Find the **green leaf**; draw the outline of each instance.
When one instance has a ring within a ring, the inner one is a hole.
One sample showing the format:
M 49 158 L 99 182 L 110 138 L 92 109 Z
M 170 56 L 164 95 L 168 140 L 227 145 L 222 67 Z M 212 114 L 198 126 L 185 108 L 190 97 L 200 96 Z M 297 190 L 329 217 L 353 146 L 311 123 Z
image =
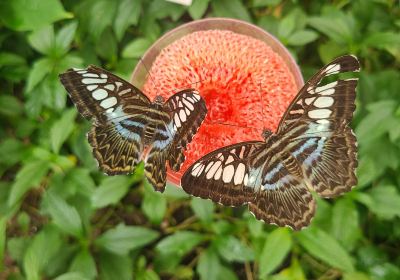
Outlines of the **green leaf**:
M 166 199 L 161 193 L 157 192 L 155 192 L 150 184 L 149 184 L 146 179 L 144 183 L 145 189 L 143 201 L 141 208 L 145 215 L 149 218 L 152 223 L 156 224 L 160 224 L 164 217 L 167 208 L 167 204 Z
M 212 201 L 199 198 L 193 197 L 191 201 L 191 207 L 196 215 L 197 216 L 204 222 L 207 223 L 211 221 L 212 221 L 214 209 L 215 207 L 213 202 Z
M 397 32 L 385 31 L 387 32 L 376 32 L 369 35 L 364 41 L 365 46 L 373 47 L 384 50 L 388 51 L 390 53 L 398 59 L 400 59 L 400 50 L 399 52 L 398 47 L 400 44 L 400 34 Z
M 316 40 L 318 38 L 318 34 L 316 32 L 309 30 L 299 30 L 290 35 L 287 42 L 288 42 L 289 45 L 298 46 L 306 45 L 307 44 L 311 42 Z
M 96 245 L 107 250 L 112 253 L 122 255 L 128 254 L 130 250 L 138 249 L 152 242 L 159 237 L 159 233 L 157 232 L 143 227 L 135 226 L 127 226 L 120 224 L 115 228 L 109 230 L 99 237 L 95 242 Z
M 118 1 L 98 0 L 94 1 L 89 1 L 89 12 L 89 29 L 90 35 L 96 40 L 98 39 L 106 27 L 111 26 L 114 18 L 116 14 Z M 88 16 L 85 11 L 84 16 Z
M 116 176 L 112 177 L 108 177 L 103 180 L 100 186 L 96 189 L 91 197 L 92 205 L 95 208 L 101 208 L 111 204 L 115 204 L 119 202 L 121 198 L 125 196 L 129 189 L 131 182 L 130 178 L 126 176 Z
M 215 242 L 216 247 L 221 257 L 230 262 L 235 261 L 240 262 L 244 262 L 254 260 L 254 253 L 252 249 L 246 245 L 241 242 L 240 240 L 233 236 L 220 236 Z
M 395 186 L 391 186 L 379 186 L 372 189 L 368 194 L 363 194 L 368 196 L 368 199 L 363 199 L 361 202 L 365 204 L 369 209 L 381 218 L 390 220 L 396 217 L 400 217 L 400 195 Z
M 6 244 L 6 229 L 7 219 L 6 217 L 2 217 L 0 220 L 0 271 L 3 271 L 4 257 L 5 250 Z
M 340 244 L 331 236 L 325 232 L 317 228 L 310 227 L 304 230 L 303 230 L 297 234 L 297 238 L 302 246 L 312 255 L 317 258 L 323 261 L 332 266 L 340 269 L 345 272 L 350 272 L 354 271 L 354 267 L 352 261 L 350 257 Z
M 208 7 L 210 0 L 193 0 L 193 2 L 191 6 L 189 6 L 188 11 L 192 19 L 196 20 L 202 18 L 206 11 Z
M 100 274 L 100 279 L 105 280 L 116 280 L 114 279 L 123 280 L 129 280 L 134 279 L 132 273 L 132 262 L 131 257 L 112 254 L 110 253 L 102 252 L 100 256 L 99 262 Z
M 7 106 L 1 106 L 0 109 L 0 114 L 9 117 L 16 117 L 21 114 L 23 109 L 22 106 L 21 102 L 15 97 L 10 95 L 1 95 L 0 98 L 0 104 L 7 104 Z
M 199 233 L 187 231 L 179 231 L 165 238 L 159 242 L 156 246 L 157 251 L 163 254 L 171 254 L 175 253 L 181 256 L 185 255 L 187 253 L 191 250 L 197 245 L 204 240 L 204 236 Z
M 55 41 L 55 46 L 54 46 L 56 54 L 59 56 L 63 55 L 67 53 L 73 40 L 78 24 L 74 21 L 67 24 L 60 29 L 56 36 Z
M 355 246 L 355 243 L 360 236 L 361 235 L 360 231 L 359 218 L 358 212 L 354 204 L 351 200 L 346 198 L 343 198 L 335 202 L 333 209 L 332 222 L 332 234 L 341 244 L 345 248 L 349 251 Z
M 218 277 L 221 271 L 221 264 L 218 256 L 214 249 L 210 248 L 207 249 L 201 253 L 197 264 L 197 272 L 199 275 L 201 280 L 215 280 L 219 279 Z
M 26 275 L 28 279 L 37 280 L 41 279 L 40 274 L 48 263 L 54 257 L 61 245 L 61 238 L 58 232 L 52 227 L 46 227 L 33 237 L 30 244 L 26 250 L 23 260 L 23 268 Z
M 213 0 L 215 1 L 211 1 L 211 3 L 215 16 L 222 17 L 230 17 L 240 19 L 246 21 L 251 22 L 251 19 L 249 13 L 246 8 L 240 0 Z
M 53 64 L 51 60 L 47 58 L 42 58 L 34 62 L 32 69 L 29 73 L 27 82 L 26 91 L 28 93 L 32 91 L 36 85 L 37 85 L 43 80 L 45 76 L 51 72 L 53 67 Z
M 70 272 L 63 274 L 53 279 L 56 280 L 90 280 L 91 278 L 86 277 L 80 273 L 76 272 Z
M 126 45 L 126 46 L 122 52 L 122 57 L 127 58 L 138 58 L 142 56 L 146 50 L 150 47 L 151 43 L 148 39 L 144 38 L 137 38 Z
M 265 277 L 276 269 L 284 260 L 288 254 L 292 246 L 292 240 L 288 228 L 277 228 L 267 236 L 265 244 L 262 252 L 259 259 L 260 266 L 259 271 L 260 277 Z
M 38 161 L 33 161 L 25 164 L 17 173 L 15 181 L 12 186 L 7 202 L 8 206 L 12 206 L 20 200 L 29 189 L 33 187 L 37 187 L 47 172 L 49 168 L 49 163 L 45 161 L 40 160 Z
M 74 127 L 74 118 L 75 120 L 77 114 L 77 110 L 75 108 L 71 108 L 71 109 L 65 111 L 62 117 L 57 121 L 53 124 L 50 130 L 50 139 L 52 148 L 55 153 L 58 153 L 62 145 L 68 137 L 72 131 Z
M 116 36 L 119 42 L 123 37 L 125 32 L 130 25 L 137 25 L 138 23 L 141 11 L 142 1 L 140 0 L 130 1 L 132 0 L 121 0 L 118 7 L 117 12 L 117 16 L 114 22 L 114 28 Z
M 43 54 L 49 54 L 51 50 L 54 46 L 55 42 L 54 30 L 52 25 L 49 25 L 37 30 L 33 32 L 28 36 L 28 40 L 30 44 L 34 49 Z
M 70 205 L 64 200 L 60 197 L 50 191 L 48 191 L 46 195 L 46 199 L 48 204 L 48 211 L 49 211 L 54 223 L 63 231 L 68 234 L 70 234 L 76 237 L 81 237 L 83 234 L 83 230 L 82 225 L 81 218 L 76 208 Z
M 282 20 L 281 21 L 278 28 L 278 34 L 279 38 L 287 39 L 289 36 L 294 30 L 296 26 L 296 22 L 295 19 L 294 14 L 290 14 L 292 15 L 287 16 Z
M 361 272 L 352 272 L 348 273 L 345 273 L 343 276 L 343 280 L 368 280 L 372 279 L 366 274 Z
M 88 250 L 82 249 L 84 250 L 79 251 L 73 259 L 69 269 L 70 272 L 76 272 L 89 279 L 94 279 L 97 275 L 96 265 L 94 259 Z
M 17 31 L 25 31 L 38 29 L 59 20 L 72 17 L 72 14 L 65 11 L 59 0 L 49 0 L 45 1 L 39 0 L 31 0 L 28 2 L 25 0 L 14 0 L 12 1 L 2 1 L 0 4 L 0 19 L 6 26 Z

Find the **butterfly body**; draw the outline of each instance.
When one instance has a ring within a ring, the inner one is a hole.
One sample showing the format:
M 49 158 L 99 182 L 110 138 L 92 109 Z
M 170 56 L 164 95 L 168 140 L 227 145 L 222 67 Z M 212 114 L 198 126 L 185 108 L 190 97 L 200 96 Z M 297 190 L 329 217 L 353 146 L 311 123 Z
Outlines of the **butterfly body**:
M 140 161 L 144 161 L 146 177 L 156 190 L 163 191 L 166 183 L 166 161 L 174 171 L 178 171 L 185 158 L 183 152 L 203 121 L 207 111 L 205 103 L 196 90 L 189 89 L 178 92 L 165 101 L 162 96 L 157 96 L 152 103 L 139 89 L 129 83 L 107 71 L 95 66 L 90 66 L 86 69 L 71 69 L 60 75 L 60 79 L 82 116 L 93 121 L 93 125 L 88 134 L 88 140 L 93 149 L 93 155 L 97 159 L 100 169 L 108 175 L 128 174 L 133 172 Z
M 236 206 L 247 204 L 256 218 L 274 224 L 300 229 L 308 225 L 315 212 L 315 202 L 312 193 L 316 193 L 325 198 L 336 197 L 351 189 L 357 182 L 355 171 L 357 164 L 357 148 L 356 139 L 349 125 L 354 109 L 356 79 L 339 80 L 323 85 L 319 85 L 324 77 L 344 72 L 355 72 L 359 70 L 358 60 L 352 56 L 342 56 L 322 68 L 304 85 L 292 102 L 282 118 L 276 132 L 265 130 L 262 135 L 265 141 L 251 141 L 239 143 L 221 148 L 204 156 L 192 165 L 183 175 L 181 183 L 184 190 L 190 194 L 215 201 L 228 206 Z

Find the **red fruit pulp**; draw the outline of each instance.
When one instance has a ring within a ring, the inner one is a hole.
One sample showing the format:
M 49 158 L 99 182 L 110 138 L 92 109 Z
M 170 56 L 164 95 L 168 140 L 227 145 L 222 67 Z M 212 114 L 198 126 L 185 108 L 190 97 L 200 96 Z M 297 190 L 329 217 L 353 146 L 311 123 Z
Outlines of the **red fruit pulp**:
M 180 179 L 186 169 L 195 161 L 206 154 L 218 148 L 243 141 L 254 140 L 262 140 L 261 134 L 264 128 L 275 131 L 282 115 L 298 91 L 292 74 L 282 58 L 276 53 L 264 42 L 248 36 L 224 30 L 210 30 L 195 32 L 185 36 L 163 49 L 152 65 L 149 72 L 152 79 L 147 79 L 144 86 L 144 91 L 151 99 L 160 94 L 166 99 L 179 90 L 187 88 L 196 88 L 207 103 L 208 115 L 193 140 L 188 146 L 185 153 L 186 160 L 178 174 L 168 170 L 168 180 L 178 186 Z

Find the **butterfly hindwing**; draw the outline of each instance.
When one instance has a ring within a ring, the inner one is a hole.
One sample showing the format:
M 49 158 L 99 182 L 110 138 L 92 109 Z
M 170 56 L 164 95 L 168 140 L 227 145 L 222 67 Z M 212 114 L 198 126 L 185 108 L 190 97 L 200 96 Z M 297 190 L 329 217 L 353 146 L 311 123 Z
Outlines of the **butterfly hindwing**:
M 168 99 L 164 105 L 164 110 L 169 117 L 167 121 L 163 125 L 156 128 L 154 142 L 151 146 L 145 161 L 145 175 L 158 191 L 163 191 L 166 183 L 166 170 L 165 161 L 168 160 L 170 166 L 173 171 L 179 171 L 182 164 L 185 159 L 184 151 L 188 143 L 190 143 L 193 137 L 199 128 L 205 117 L 207 112 L 206 106 L 204 101 L 195 89 L 186 89 L 175 94 Z
M 249 164 L 250 160 L 256 155 L 258 150 L 262 149 L 265 143 L 257 141 L 250 141 L 236 144 L 221 148 L 208 154 L 197 161 L 190 167 L 187 170 L 183 176 L 181 182 L 182 188 L 188 193 L 201 198 L 210 199 L 215 202 L 230 206 L 237 206 L 245 204 L 254 194 L 255 182 L 249 182 L 249 173 L 250 169 Z
M 194 135 L 195 135 L 203 121 L 207 113 L 206 105 L 204 100 L 195 89 L 186 89 L 175 94 L 169 98 L 165 104 L 165 109 L 170 115 L 170 122 L 167 127 L 169 128 L 170 132 L 173 136 L 168 155 L 169 165 L 173 171 L 178 172 L 185 159 L 183 152 L 186 148 L 187 144 L 191 142 Z

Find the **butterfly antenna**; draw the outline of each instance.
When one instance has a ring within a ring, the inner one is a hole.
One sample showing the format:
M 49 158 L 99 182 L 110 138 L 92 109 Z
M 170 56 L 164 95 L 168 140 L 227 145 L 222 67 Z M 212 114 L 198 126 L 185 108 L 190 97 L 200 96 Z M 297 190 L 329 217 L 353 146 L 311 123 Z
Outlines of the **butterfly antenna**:
M 140 58 L 139 58 L 141 62 L 146 70 L 149 76 L 151 81 L 152 81 L 153 86 L 156 88 L 155 80 L 153 78 L 150 73 L 150 72 L 147 67 L 142 58 L 141 56 Z

